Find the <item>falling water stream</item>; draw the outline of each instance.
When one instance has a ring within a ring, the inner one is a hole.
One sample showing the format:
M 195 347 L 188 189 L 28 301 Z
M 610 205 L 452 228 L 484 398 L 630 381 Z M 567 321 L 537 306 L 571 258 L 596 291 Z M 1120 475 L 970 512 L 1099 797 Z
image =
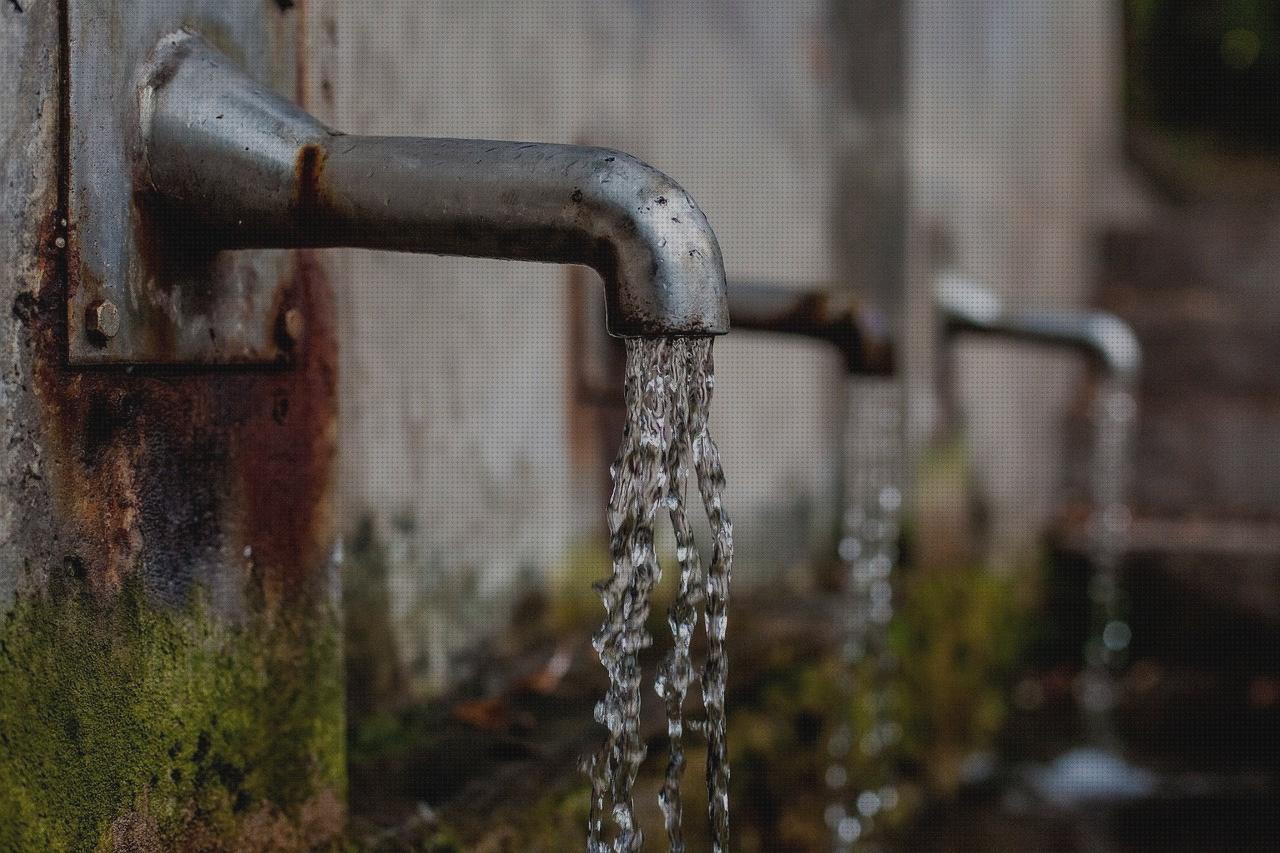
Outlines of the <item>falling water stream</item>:
M 1132 462 L 1131 456 L 1137 405 L 1131 384 L 1116 378 L 1109 378 L 1100 385 L 1094 403 L 1094 444 L 1091 476 L 1093 509 L 1089 529 L 1089 555 L 1092 568 L 1089 587 L 1091 618 L 1083 671 L 1076 687 L 1087 743 L 1058 757 L 1050 766 L 1033 771 L 1031 782 L 1042 798 L 1065 808 L 1093 801 L 1123 799 L 1150 795 L 1158 780 L 1150 770 L 1127 763 L 1122 754 L 1123 745 L 1115 729 L 1114 711 L 1118 696 L 1118 679 L 1127 661 L 1132 632 L 1127 620 L 1125 599 L 1118 575 L 1129 534 L 1128 493 Z M 1100 834 L 1092 841 L 1102 849 L 1109 843 Z
M 840 852 L 870 849 L 878 818 L 897 807 L 898 795 L 886 754 L 902 734 L 892 715 L 889 681 L 895 665 L 887 643 L 887 629 L 893 614 L 893 573 L 898 557 L 899 521 L 902 499 L 903 452 L 901 422 L 901 388 L 895 380 L 862 379 L 849 382 L 844 424 L 846 501 L 839 552 L 846 571 L 842 612 L 845 618 L 841 650 L 843 707 L 850 708 L 856 701 L 869 706 L 868 723 L 858 732 L 847 714 L 836 727 L 828 743 L 829 762 L 824 780 L 833 797 L 824 814 L 832 835 L 832 849 Z
M 1127 660 L 1132 631 L 1126 620 L 1124 597 L 1118 578 L 1118 570 L 1127 542 L 1130 520 L 1127 498 L 1130 475 L 1132 435 L 1136 412 L 1136 402 L 1129 384 L 1109 378 L 1100 386 L 1095 403 L 1095 445 L 1092 476 L 1094 508 L 1089 532 L 1092 573 L 1089 592 L 1092 611 L 1092 628 L 1086 650 L 1086 665 L 1081 684 L 1081 701 L 1085 714 L 1087 735 L 1094 746 L 1114 750 L 1118 748 L 1112 717 L 1116 696 L 1116 678 Z
M 650 613 L 652 592 L 662 576 L 653 534 L 659 511 L 666 508 L 674 528 L 680 574 L 677 595 L 668 614 L 673 646 L 660 665 L 654 684 L 666 707 L 670 748 L 666 776 L 659 795 L 671 851 L 684 851 L 680 782 L 685 765 L 684 746 L 686 730 L 700 730 L 707 742 L 708 815 L 715 852 L 728 850 L 728 781 L 725 710 L 727 660 L 724 649 L 732 552 L 732 526 L 721 505 L 724 482 L 718 451 L 706 428 L 714 380 L 711 338 L 633 338 L 627 340 L 625 395 L 627 416 L 622 446 L 612 469 L 614 485 L 608 508 L 612 576 L 597 584 L 607 614 L 593 641 L 611 684 L 596 708 L 595 717 L 607 730 L 605 741 L 587 765 L 593 788 L 588 830 L 589 853 L 636 851 L 642 848 L 644 835 L 636 820 L 632 787 L 648 750 L 639 726 L 643 676 L 638 655 L 654 643 L 645 626 Z M 706 719 L 686 724 L 683 704 L 696 672 L 690 649 L 700 614 L 706 629 L 707 653 L 700 679 Z M 692 475 L 714 536 L 711 560 L 704 574 L 685 506 Z

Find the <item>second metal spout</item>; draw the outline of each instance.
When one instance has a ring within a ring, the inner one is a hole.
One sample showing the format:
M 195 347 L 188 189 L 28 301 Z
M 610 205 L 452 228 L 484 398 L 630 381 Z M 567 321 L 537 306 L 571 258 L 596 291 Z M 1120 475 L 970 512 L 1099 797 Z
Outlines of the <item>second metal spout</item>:
M 604 149 L 563 145 L 478 140 L 368 137 L 334 133 L 296 106 L 259 86 L 201 37 L 184 31 L 163 39 L 145 75 L 140 98 L 142 150 L 137 190 L 143 202 L 160 212 L 156 221 L 182 224 L 182 238 L 208 249 L 350 247 L 588 265 L 605 278 L 609 332 L 617 336 L 712 335 L 728 332 L 729 318 L 721 253 L 713 231 L 691 197 L 669 177 L 629 155 Z
M 746 330 L 802 336 L 834 345 L 841 353 L 846 371 L 851 374 L 884 376 L 892 374 L 894 368 L 893 347 L 886 322 L 847 291 L 818 288 L 798 288 L 777 284 L 735 281 L 729 284 L 729 312 L 735 327 Z

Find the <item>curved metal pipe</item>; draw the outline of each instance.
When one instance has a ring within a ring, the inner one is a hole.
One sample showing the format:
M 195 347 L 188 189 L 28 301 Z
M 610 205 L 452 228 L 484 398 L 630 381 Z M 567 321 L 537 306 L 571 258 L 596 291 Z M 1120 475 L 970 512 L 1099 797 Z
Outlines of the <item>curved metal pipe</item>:
M 667 176 L 631 156 L 604 148 L 478 140 L 368 137 L 335 133 L 293 104 L 258 85 L 200 36 L 183 31 L 163 39 L 144 75 L 140 98 L 142 150 L 137 183 L 141 199 L 181 238 L 211 249 L 322 247 L 351 247 L 587 265 L 597 269 L 605 280 L 609 331 L 618 336 L 723 334 L 729 327 L 723 264 L 715 234 L 690 196 Z
M 963 276 L 948 275 L 941 277 L 935 290 L 935 304 L 940 318 L 944 340 L 964 334 L 991 336 L 1070 349 L 1083 353 L 1110 375 L 1128 382 L 1136 381 L 1141 369 L 1142 356 L 1140 344 L 1130 326 L 1115 315 L 1103 312 L 1041 311 L 1007 312 L 997 294 Z
M 848 374 L 886 376 L 894 371 L 893 348 L 886 321 L 847 291 L 814 287 L 800 288 L 778 284 L 733 281 L 728 284 L 729 313 L 735 327 L 744 330 L 803 336 L 833 345 L 840 351 Z

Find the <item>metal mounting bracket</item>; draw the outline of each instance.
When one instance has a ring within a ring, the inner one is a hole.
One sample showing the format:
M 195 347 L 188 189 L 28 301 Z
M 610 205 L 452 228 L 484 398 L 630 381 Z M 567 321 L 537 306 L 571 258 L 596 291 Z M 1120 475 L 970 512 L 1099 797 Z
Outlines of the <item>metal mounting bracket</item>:
M 213 251 L 201 246 L 199 237 L 178 242 L 161 238 L 174 223 L 140 203 L 134 188 L 141 150 L 139 130 L 140 91 L 149 57 L 161 37 L 184 27 L 204 35 L 259 83 L 292 98 L 298 81 L 296 17 L 270 0 L 168 0 L 154 3 L 129 0 L 62 0 L 67 3 L 68 146 L 67 281 L 68 359 L 72 366 L 117 365 L 247 365 L 286 362 L 291 344 L 285 290 L 294 264 L 286 250 Z

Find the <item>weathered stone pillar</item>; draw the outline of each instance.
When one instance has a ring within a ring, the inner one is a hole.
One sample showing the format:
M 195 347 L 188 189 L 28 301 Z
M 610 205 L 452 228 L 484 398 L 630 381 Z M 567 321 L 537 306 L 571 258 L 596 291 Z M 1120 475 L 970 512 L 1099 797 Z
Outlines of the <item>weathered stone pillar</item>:
M 0 366 L 0 850 L 237 850 L 304 849 L 337 836 L 344 821 L 345 773 L 341 650 L 330 525 L 331 469 L 335 444 L 336 369 L 329 289 L 320 263 L 304 253 L 293 257 L 290 287 L 307 332 L 295 364 L 278 370 L 74 370 L 66 367 L 66 236 L 78 223 L 66 222 L 59 2 L 35 0 L 0 7 L 0 103 Z M 258 5 L 283 30 L 297 25 L 302 9 Z

